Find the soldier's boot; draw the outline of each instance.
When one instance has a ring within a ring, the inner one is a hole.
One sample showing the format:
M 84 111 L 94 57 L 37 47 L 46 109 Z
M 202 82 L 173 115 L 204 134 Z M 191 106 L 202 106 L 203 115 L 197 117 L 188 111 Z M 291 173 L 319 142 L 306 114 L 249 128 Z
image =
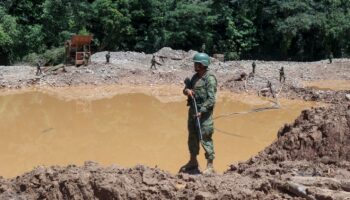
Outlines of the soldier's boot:
M 193 170 L 197 170 L 198 168 L 198 163 L 197 156 L 191 155 L 189 162 L 180 168 L 179 172 L 187 172 Z
M 207 166 L 205 170 L 204 169 L 203 174 L 209 175 L 210 174 L 214 174 L 215 172 L 213 164 L 213 160 L 209 159 L 207 161 Z

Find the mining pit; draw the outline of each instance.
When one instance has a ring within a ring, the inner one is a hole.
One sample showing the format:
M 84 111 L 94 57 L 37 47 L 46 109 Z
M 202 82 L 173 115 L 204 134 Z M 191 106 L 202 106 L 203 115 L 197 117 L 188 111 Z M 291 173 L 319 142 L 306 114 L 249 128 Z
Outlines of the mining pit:
M 216 152 L 215 167 L 218 173 L 209 175 L 180 173 L 176 172 L 188 159 L 186 122 L 187 118 L 186 98 L 182 93 L 184 79 L 193 75 L 193 55 L 197 52 L 176 50 L 166 47 L 154 53 L 161 64 L 156 71 L 149 68 L 152 55 L 139 52 L 111 52 L 111 63 L 105 64 L 105 52 L 98 52 L 92 55 L 92 63 L 85 67 L 66 66 L 66 72 L 52 71 L 36 77 L 34 66 L 0 66 L 0 199 L 111 199 L 229 199 L 346 200 L 350 200 L 350 59 L 333 59 L 331 64 L 326 60 L 312 62 L 256 61 L 256 75 L 244 81 L 234 81 L 243 73 L 250 74 L 252 61 L 246 60 L 222 62 L 213 58 L 209 69 L 218 79 L 218 95 L 214 114 L 215 120 L 214 143 Z M 269 80 L 277 98 L 268 93 L 259 96 L 261 90 L 266 87 Z M 279 83 L 279 70 L 283 65 L 287 81 Z M 200 155 L 200 167 L 206 167 L 202 149 Z
M 81 165 L 87 160 L 94 160 L 106 166 L 116 163 L 124 167 L 132 167 L 139 164 L 156 167 L 176 174 L 180 166 L 187 161 L 188 156 L 187 139 L 187 113 L 186 98 L 182 93 L 182 87 L 155 86 L 151 90 L 138 86 L 113 86 L 108 87 L 109 97 L 96 95 L 96 88 L 81 87 L 61 88 L 55 91 L 35 89 L 25 91 L 21 93 L 0 96 L 0 126 L 1 138 L 0 145 L 1 175 L 7 177 L 14 177 L 32 169 L 37 166 L 65 165 L 72 164 Z M 246 160 L 262 150 L 276 139 L 276 131 L 286 123 L 290 123 L 299 115 L 302 110 L 316 105 L 316 103 L 297 100 L 279 99 L 282 108 L 236 115 L 224 116 L 231 113 L 249 111 L 256 108 L 272 107 L 273 103 L 268 99 L 250 95 L 236 95 L 220 90 L 214 114 L 216 131 L 214 137 L 217 158 L 215 163 L 217 171 L 221 173 L 228 169 L 229 165 L 233 162 Z M 201 150 L 200 165 L 205 166 L 204 154 Z M 71 96 L 67 94 L 80 94 L 75 96 Z M 157 94 L 151 93 L 158 90 Z

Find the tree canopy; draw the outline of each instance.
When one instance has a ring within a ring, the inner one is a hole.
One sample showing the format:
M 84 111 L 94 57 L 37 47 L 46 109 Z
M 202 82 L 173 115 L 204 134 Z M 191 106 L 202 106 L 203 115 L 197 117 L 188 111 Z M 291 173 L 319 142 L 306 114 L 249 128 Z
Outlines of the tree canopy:
M 332 51 L 335 57 L 344 57 L 350 55 L 350 1 L 345 0 L 202 0 L 49 0 L 1 0 L 0 5 L 0 64 L 9 64 L 21 60 L 26 56 L 33 53 L 42 54 L 48 49 L 54 49 L 63 46 L 63 42 L 75 34 L 92 34 L 94 38 L 94 51 L 108 50 L 112 51 L 121 50 L 142 51 L 148 53 L 154 52 L 165 46 L 187 50 L 191 49 L 199 50 L 204 43 L 208 54 L 223 53 L 230 59 L 239 59 L 292 60 L 305 61 L 323 59 Z

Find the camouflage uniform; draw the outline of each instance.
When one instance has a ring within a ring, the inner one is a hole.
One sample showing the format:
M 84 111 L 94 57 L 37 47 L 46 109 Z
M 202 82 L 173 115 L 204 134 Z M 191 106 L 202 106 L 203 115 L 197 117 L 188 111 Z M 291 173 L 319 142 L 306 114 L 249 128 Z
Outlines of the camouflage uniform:
M 109 51 L 106 55 L 106 63 L 110 63 L 110 53 Z
M 154 69 L 152 68 L 157 69 L 156 66 L 156 62 L 157 64 L 154 54 L 151 61 L 151 65 L 150 69 Z
M 38 76 L 42 74 L 41 65 L 42 65 L 42 61 L 40 59 L 38 62 L 37 60 L 36 67 L 37 71 L 36 72 L 37 77 Z
M 329 57 L 329 63 L 332 63 L 333 57 L 333 53 L 332 52 L 330 53 L 328 59 Z
M 255 74 L 255 70 L 256 66 L 255 60 L 252 64 L 252 73 Z
M 84 64 L 86 67 L 89 63 L 90 56 L 89 53 L 84 53 Z
M 201 142 L 202 146 L 205 151 L 205 156 L 207 160 L 212 160 L 215 158 L 214 147 L 212 137 L 213 131 L 214 129 L 212 116 L 215 103 L 216 99 L 217 85 L 217 81 L 214 75 L 207 72 L 200 79 L 196 73 L 192 78 L 188 89 L 192 89 L 194 91 L 198 109 L 198 112 L 201 112 L 201 116 L 200 121 L 203 140 L 199 141 L 198 134 L 198 128 L 196 123 L 195 112 L 195 108 L 191 102 L 192 100 L 188 98 L 188 106 L 190 106 L 188 114 L 188 133 L 189 131 L 188 140 L 188 144 L 189 150 L 191 155 L 195 156 L 199 154 L 199 142 Z
M 206 46 L 203 42 L 201 49 L 201 52 L 205 52 L 206 48 Z
M 285 78 L 284 67 L 281 67 L 279 72 L 280 74 L 280 76 L 279 81 L 282 82 L 282 81 L 285 82 Z

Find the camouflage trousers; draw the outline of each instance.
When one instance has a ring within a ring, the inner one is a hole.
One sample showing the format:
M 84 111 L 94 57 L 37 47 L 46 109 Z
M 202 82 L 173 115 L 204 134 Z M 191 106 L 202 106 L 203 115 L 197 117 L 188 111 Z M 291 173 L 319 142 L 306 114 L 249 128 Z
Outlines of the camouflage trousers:
M 203 114 L 200 120 L 201 125 L 202 137 L 202 141 L 199 141 L 198 130 L 197 122 L 195 117 L 193 117 L 195 113 L 192 108 L 189 109 L 188 124 L 188 147 L 191 155 L 197 155 L 199 154 L 200 144 L 200 142 L 205 152 L 205 158 L 211 160 L 215 158 L 214 146 L 213 144 L 212 135 L 214 131 L 212 116 L 212 112 L 207 113 Z

